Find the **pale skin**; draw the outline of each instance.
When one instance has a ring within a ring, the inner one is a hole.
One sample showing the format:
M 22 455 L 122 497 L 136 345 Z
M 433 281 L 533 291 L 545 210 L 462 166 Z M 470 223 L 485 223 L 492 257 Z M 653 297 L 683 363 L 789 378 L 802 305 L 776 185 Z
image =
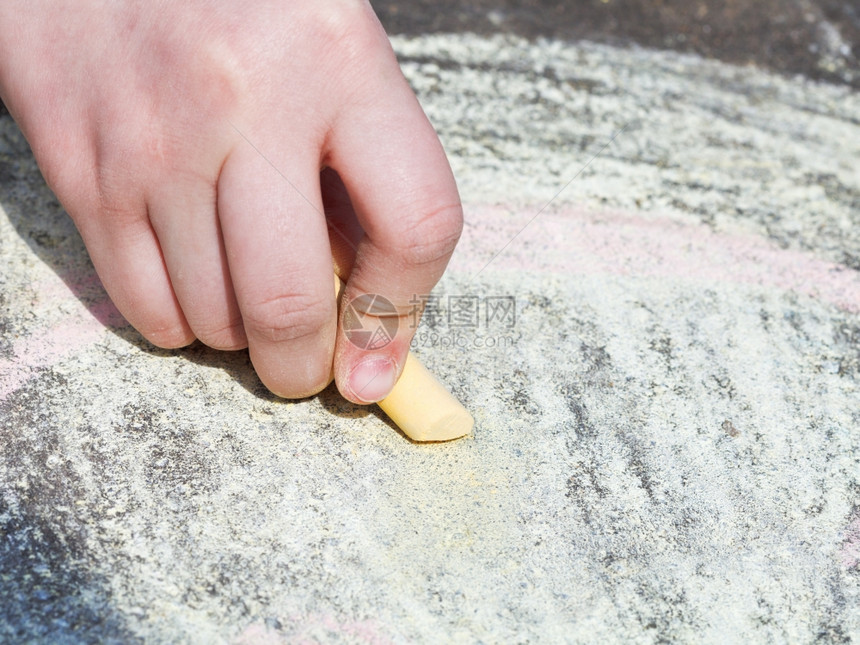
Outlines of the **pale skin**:
M 345 398 L 367 404 L 387 395 L 403 367 L 411 338 L 414 294 L 428 294 L 443 273 L 462 229 L 462 211 L 454 179 L 438 138 L 401 73 L 387 39 L 370 6 L 362 0 L 185 0 L 181 2 L 71 0 L 4 0 L 0 5 L 0 95 L 29 141 L 46 180 L 77 225 L 104 286 L 121 313 L 150 343 L 167 348 L 183 347 L 197 339 L 217 350 L 248 349 L 258 375 L 271 392 L 290 399 L 319 393 L 333 377 Z M 366 352 L 349 343 L 340 325 L 332 292 L 332 269 L 346 280 L 345 300 L 370 292 L 387 297 L 402 315 L 396 338 L 384 348 Z

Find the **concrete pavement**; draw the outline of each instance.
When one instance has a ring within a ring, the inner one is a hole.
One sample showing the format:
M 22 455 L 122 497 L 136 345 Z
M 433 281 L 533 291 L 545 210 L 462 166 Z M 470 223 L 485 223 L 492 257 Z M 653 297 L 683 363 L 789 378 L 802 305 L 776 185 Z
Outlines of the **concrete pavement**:
M 860 639 L 860 108 L 856 90 L 678 54 L 589 44 L 456 34 L 394 38 L 406 74 L 444 140 L 461 187 L 468 220 L 464 238 L 434 300 L 437 315 L 420 329 L 415 349 L 468 406 L 478 420 L 473 438 L 435 447 L 411 444 L 376 412 L 346 403 L 333 391 L 299 402 L 278 401 L 259 384 L 244 353 L 226 354 L 198 346 L 176 351 L 154 350 L 124 323 L 106 299 L 74 229 L 42 182 L 24 141 L 7 116 L 0 118 L 0 548 L 0 640 L 12 642 L 659 642 L 851 642 Z

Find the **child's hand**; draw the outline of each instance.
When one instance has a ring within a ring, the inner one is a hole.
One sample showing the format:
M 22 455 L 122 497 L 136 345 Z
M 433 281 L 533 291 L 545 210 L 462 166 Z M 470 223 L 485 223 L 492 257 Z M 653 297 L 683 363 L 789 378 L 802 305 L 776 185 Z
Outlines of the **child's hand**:
M 217 349 L 248 348 L 261 380 L 275 393 L 290 398 L 308 396 L 326 387 L 333 370 L 341 393 L 355 402 L 376 401 L 387 393 L 403 365 L 413 331 L 409 315 L 414 294 L 428 294 L 441 275 L 459 236 L 463 219 L 456 187 L 441 145 L 399 70 L 387 39 L 368 4 L 360 0 L 124 2 L 3 0 L 0 10 L 0 94 L 27 137 L 47 181 L 77 224 L 107 291 L 124 316 L 150 341 L 162 347 L 181 347 L 196 338 Z M 340 274 L 349 277 L 345 301 L 366 293 L 380 294 L 395 304 L 401 316 L 397 338 L 382 349 L 368 352 L 350 344 L 337 321 L 332 279 L 333 261 Z

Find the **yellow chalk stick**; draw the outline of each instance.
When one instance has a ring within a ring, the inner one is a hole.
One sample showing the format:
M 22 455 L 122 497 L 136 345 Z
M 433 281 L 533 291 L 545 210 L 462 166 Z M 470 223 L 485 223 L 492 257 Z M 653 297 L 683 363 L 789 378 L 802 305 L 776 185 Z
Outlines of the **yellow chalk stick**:
M 474 420 L 471 415 L 444 386 L 433 376 L 413 353 L 409 352 L 401 375 L 391 392 L 386 398 L 377 403 L 383 410 L 412 440 L 422 442 L 454 440 L 468 434 L 473 430 Z
M 437 442 L 453 440 L 469 434 L 474 426 L 474 418 L 445 387 L 442 383 L 433 376 L 413 353 L 409 352 L 402 373 L 389 395 L 377 404 L 410 439 L 420 442 Z M 335 275 L 335 286 L 336 294 L 339 298 L 342 287 L 341 281 Z

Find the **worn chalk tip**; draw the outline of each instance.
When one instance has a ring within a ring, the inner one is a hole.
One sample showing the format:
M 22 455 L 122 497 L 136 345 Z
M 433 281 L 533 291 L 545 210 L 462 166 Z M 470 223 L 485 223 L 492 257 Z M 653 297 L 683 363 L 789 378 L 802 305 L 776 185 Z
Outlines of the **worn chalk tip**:
M 474 427 L 474 418 L 457 400 L 420 362 L 410 351 L 400 377 L 389 395 L 377 403 L 381 408 L 408 437 L 417 442 L 440 442 L 458 439 L 471 433 Z

